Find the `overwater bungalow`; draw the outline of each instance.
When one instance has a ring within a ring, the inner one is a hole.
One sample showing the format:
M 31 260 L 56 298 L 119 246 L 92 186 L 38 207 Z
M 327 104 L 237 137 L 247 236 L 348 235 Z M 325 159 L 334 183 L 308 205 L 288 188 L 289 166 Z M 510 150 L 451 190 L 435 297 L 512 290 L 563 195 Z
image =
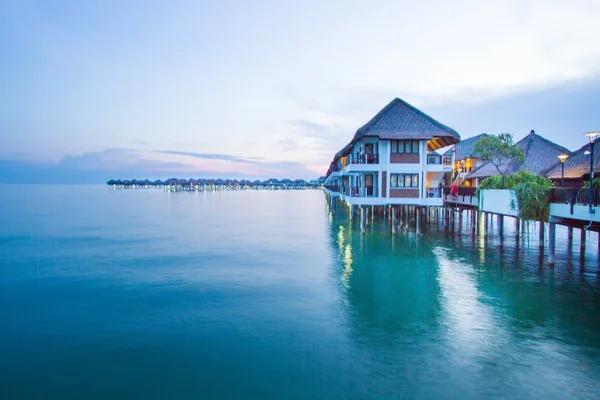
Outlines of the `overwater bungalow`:
M 490 135 L 483 133 L 472 137 L 465 139 L 448 149 L 443 155 L 445 158 L 449 158 L 453 160 L 453 183 L 467 187 L 472 187 L 477 186 L 476 179 L 466 179 L 466 176 L 485 163 L 474 150 L 476 143 Z
M 439 122 L 401 99 L 396 98 L 356 132 L 351 141 L 335 155 L 327 172 L 324 187 L 328 194 L 338 197 L 350 205 L 402 205 L 439 206 L 443 205 L 441 182 L 444 174 L 452 171 L 451 159 L 434 152 L 440 149 L 460 142 L 460 135 L 453 129 Z
M 563 154 L 570 155 L 570 150 L 551 141 L 539 135 L 532 129 L 529 134 L 515 144 L 524 150 L 525 161 L 522 164 L 515 160 L 511 160 L 503 164 L 499 167 L 502 172 L 506 174 L 513 174 L 522 171 L 527 171 L 539 175 L 543 175 L 551 168 L 560 163 L 558 156 Z M 464 180 L 472 182 L 473 186 L 478 186 L 479 182 L 488 177 L 500 175 L 498 169 L 490 162 L 486 162 L 466 175 Z
M 562 186 L 572 188 L 578 188 L 582 187 L 589 181 L 590 171 L 590 149 L 591 145 L 588 143 L 571 154 L 565 153 L 570 156 L 564 161 L 564 165 L 560 161 L 544 172 L 544 176 L 548 177 L 554 181 L 556 186 Z M 596 177 L 600 171 L 600 146 L 595 146 L 594 153 L 594 165 L 593 170 Z M 564 182 L 562 182 L 563 174 L 564 167 Z

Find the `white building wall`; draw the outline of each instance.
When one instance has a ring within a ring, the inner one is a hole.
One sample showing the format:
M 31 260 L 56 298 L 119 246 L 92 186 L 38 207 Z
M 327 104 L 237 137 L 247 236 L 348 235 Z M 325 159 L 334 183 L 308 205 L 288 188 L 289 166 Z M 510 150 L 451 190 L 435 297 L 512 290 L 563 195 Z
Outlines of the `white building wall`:
M 353 145 L 348 165 L 340 174 L 350 176 L 349 183 L 351 187 L 364 185 L 363 173 L 373 173 L 377 193 L 375 197 L 360 198 L 356 197 L 350 198 L 342 197 L 353 204 L 369 204 L 376 205 L 391 204 L 442 205 L 444 201 L 440 198 L 427 198 L 427 187 L 437 188 L 442 177 L 449 168 L 439 164 L 427 165 L 427 140 L 419 140 L 419 163 L 390 163 L 391 140 L 381 140 L 375 137 L 362 139 Z M 390 198 L 390 186 L 391 176 L 395 173 L 413 173 L 419 175 L 419 198 Z M 351 164 L 352 154 L 358 153 L 362 147 L 363 154 L 367 143 L 374 143 L 374 152 L 379 155 L 379 164 Z M 381 197 L 382 187 L 385 187 L 386 198 Z M 383 172 L 386 172 L 386 178 L 383 180 Z
M 511 190 L 489 189 L 491 190 L 482 190 L 479 194 L 479 210 L 481 211 L 504 215 L 517 217 L 519 215 L 518 206 L 514 192 Z M 510 206 L 514 204 L 514 208 Z

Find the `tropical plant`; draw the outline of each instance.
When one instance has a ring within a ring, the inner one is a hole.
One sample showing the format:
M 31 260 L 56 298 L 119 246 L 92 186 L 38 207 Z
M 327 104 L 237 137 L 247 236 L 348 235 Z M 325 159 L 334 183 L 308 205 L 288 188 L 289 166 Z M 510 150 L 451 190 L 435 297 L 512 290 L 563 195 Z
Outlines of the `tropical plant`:
M 508 133 L 499 133 L 501 134 L 485 136 L 475 144 L 473 152 L 479 155 L 482 160 L 490 162 L 497 170 L 501 178 L 506 176 L 507 169 L 502 170 L 500 167 L 510 161 L 515 161 L 520 163 L 524 162 L 524 150 L 514 144 L 512 134 Z
M 597 189 L 600 188 L 600 178 L 594 178 L 593 181 L 593 188 Z M 589 188 L 589 181 L 586 181 L 584 184 L 584 188 Z
M 519 217 L 525 220 L 538 220 L 547 221 L 549 217 L 550 199 L 550 195 L 553 185 L 551 180 L 544 177 L 539 176 L 527 171 L 522 171 L 505 177 L 499 176 L 493 176 L 482 181 L 476 192 L 477 196 L 481 190 L 490 189 L 507 189 L 515 191 L 515 201 L 510 205 L 513 210 L 518 208 L 519 212 Z

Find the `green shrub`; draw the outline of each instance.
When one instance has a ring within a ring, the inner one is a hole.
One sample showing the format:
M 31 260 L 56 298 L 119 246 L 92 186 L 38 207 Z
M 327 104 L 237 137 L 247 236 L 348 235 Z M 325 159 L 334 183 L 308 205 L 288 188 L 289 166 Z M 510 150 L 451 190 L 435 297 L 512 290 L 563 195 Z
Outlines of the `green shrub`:
M 593 181 L 593 188 L 600 188 L 600 178 L 594 178 Z M 589 188 L 589 180 L 585 182 L 584 187 L 585 188 Z
M 526 171 L 522 171 L 505 177 L 499 176 L 493 176 L 482 181 L 478 187 L 476 194 L 479 195 L 480 190 L 489 189 L 505 189 L 514 190 L 519 211 L 519 217 L 526 220 L 538 220 L 547 221 L 549 217 L 550 196 L 553 185 L 551 180 Z M 512 209 L 516 209 L 516 204 L 511 204 Z

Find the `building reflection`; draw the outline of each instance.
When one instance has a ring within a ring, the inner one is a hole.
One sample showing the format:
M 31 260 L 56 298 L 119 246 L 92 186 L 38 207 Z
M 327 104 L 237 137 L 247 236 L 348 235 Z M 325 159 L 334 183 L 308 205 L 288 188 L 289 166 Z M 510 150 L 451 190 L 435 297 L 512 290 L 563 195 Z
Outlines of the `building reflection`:
M 498 247 L 496 238 L 479 236 L 477 241 L 455 241 L 442 229 L 432 229 L 422 237 L 403 231 L 391 236 L 387 224 L 376 223 L 364 234 L 350 225 L 346 213 L 337 213 L 331 220 L 331 244 L 336 258 L 332 270 L 332 278 L 339 290 L 344 316 L 347 320 L 349 337 L 358 343 L 393 349 L 406 342 L 427 335 L 444 338 L 448 351 L 472 356 L 472 362 L 482 361 L 502 365 L 505 349 L 501 346 L 520 341 L 523 334 L 557 337 L 576 337 L 592 344 L 591 332 L 600 332 L 600 298 L 596 271 L 581 271 L 568 267 L 571 258 L 566 249 L 564 254 L 558 253 L 556 269 L 540 268 L 537 244 L 524 238 L 520 242 L 505 240 L 504 246 Z
M 439 287 L 436 280 L 435 258 L 429 247 L 419 245 L 416 237 L 401 235 L 393 237 L 386 232 L 387 224 L 374 224 L 367 234 L 362 234 L 351 226 L 347 218 L 338 215 L 333 216 L 331 231 L 331 242 L 335 250 L 336 258 L 332 274 L 342 296 L 342 302 L 352 337 L 360 341 L 366 340 L 378 345 L 389 345 L 395 341 L 406 337 L 407 332 L 421 333 L 435 326 L 439 310 Z

